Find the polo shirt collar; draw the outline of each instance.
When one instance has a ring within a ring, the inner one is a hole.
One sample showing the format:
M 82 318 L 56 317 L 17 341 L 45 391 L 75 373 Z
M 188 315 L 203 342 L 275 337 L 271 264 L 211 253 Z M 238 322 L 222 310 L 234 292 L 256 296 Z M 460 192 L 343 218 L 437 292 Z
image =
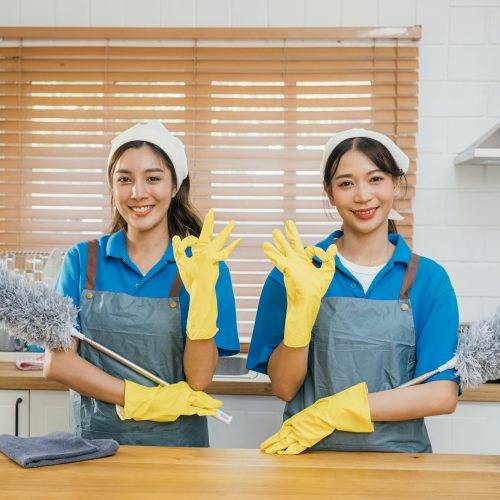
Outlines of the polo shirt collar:
M 400 262 L 404 263 L 408 265 L 410 261 L 412 252 L 402 236 L 398 234 L 392 233 L 388 234 L 388 238 L 391 243 L 395 245 L 395 250 L 389 262 L 395 263 Z M 337 230 L 332 233 L 328 236 L 322 241 L 317 244 L 317 246 L 325 250 L 340 237 L 343 235 L 343 231 Z M 319 263 L 319 259 L 315 258 L 316 259 Z
M 106 245 L 106 252 L 105 257 L 110 257 L 128 261 L 129 259 L 126 247 L 126 236 L 124 231 L 120 230 L 110 235 L 110 236 Z M 170 239 L 168 246 L 161 260 L 163 262 L 169 261 L 171 262 L 175 262 L 174 254 L 173 253 L 172 240 Z

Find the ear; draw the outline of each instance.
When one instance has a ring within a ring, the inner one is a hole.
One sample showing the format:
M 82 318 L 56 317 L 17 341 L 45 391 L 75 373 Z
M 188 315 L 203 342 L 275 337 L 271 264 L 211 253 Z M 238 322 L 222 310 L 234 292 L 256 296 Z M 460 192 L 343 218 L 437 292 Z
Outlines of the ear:
M 401 177 L 395 177 L 394 179 L 393 177 L 394 195 L 395 197 L 399 196 L 401 189 Z
M 174 185 L 172 188 L 171 198 L 174 198 L 176 195 L 178 191 L 176 187 Z
M 325 192 L 332 207 L 336 205 L 335 204 L 333 194 L 331 187 L 332 186 L 328 186 L 325 182 L 323 185 L 323 187 Z

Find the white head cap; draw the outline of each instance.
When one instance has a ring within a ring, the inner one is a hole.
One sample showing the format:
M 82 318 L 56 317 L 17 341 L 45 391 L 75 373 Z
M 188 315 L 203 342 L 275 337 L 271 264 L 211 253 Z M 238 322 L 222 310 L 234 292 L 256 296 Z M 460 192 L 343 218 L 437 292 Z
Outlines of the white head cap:
M 173 165 L 177 179 L 177 190 L 188 175 L 187 160 L 183 143 L 176 137 L 170 133 L 160 121 L 151 121 L 149 122 L 135 125 L 116 136 L 111 142 L 111 149 L 107 161 L 108 168 L 114 153 L 121 146 L 129 142 L 136 141 L 145 141 L 154 144 L 164 151 L 171 161 Z
M 323 176 L 328 159 L 335 148 L 343 141 L 351 138 L 364 137 L 376 140 L 385 146 L 391 154 L 399 168 L 405 173 L 408 171 L 410 162 L 408 157 L 393 141 L 383 134 L 373 131 L 360 128 L 354 128 L 339 132 L 333 135 L 327 143 L 324 149 L 323 155 L 320 168 L 321 175 Z M 403 218 L 396 210 L 391 209 L 388 218 L 395 220 L 402 220 Z

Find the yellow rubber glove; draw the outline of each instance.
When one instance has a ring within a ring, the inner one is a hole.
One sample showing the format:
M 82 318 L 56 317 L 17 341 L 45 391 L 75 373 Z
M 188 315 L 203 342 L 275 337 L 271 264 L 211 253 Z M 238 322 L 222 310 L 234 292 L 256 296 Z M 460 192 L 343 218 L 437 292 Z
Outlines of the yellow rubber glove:
M 222 406 L 221 402 L 201 391 L 195 391 L 184 381 L 166 386 L 146 387 L 125 379 L 125 407 L 116 406 L 117 414 L 121 420 L 133 419 L 139 421 L 146 420 L 160 422 L 172 422 L 176 420 L 182 415 L 194 415 L 207 416 L 216 414 L 216 409 Z
M 238 238 L 223 249 L 235 225 L 234 221 L 229 222 L 217 236 L 213 239 L 214 213 L 211 209 L 205 218 L 200 237 L 189 236 L 181 240 L 178 236 L 174 236 L 172 240 L 174 255 L 182 281 L 190 296 L 190 302 L 186 328 L 188 337 L 192 340 L 203 340 L 212 338 L 217 332 L 216 324 L 218 311 L 217 306 L 217 299 L 215 289 L 219 274 L 219 262 L 227 259 L 240 240 Z M 185 252 L 189 246 L 192 250 L 192 256 L 188 257 Z
M 278 229 L 274 230 L 272 234 L 276 247 L 266 241 L 263 245 L 263 251 L 273 263 L 283 274 L 287 297 L 287 307 L 284 332 L 284 344 L 289 347 L 304 347 L 310 342 L 311 334 L 320 306 L 322 298 L 326 292 L 333 278 L 335 270 L 335 257 L 337 250 L 336 245 L 330 245 L 326 251 L 314 246 L 310 246 L 304 249 L 300 235 L 293 221 L 286 221 L 285 228 L 288 241 Z M 314 255 L 322 261 L 320 269 L 314 265 L 312 259 Z
M 374 428 L 371 418 L 367 395 L 368 393 L 366 383 L 363 382 L 331 396 L 321 399 L 285 421 L 279 431 L 261 444 L 260 449 L 269 454 L 298 454 L 311 447 L 336 430 L 352 432 L 373 432 Z

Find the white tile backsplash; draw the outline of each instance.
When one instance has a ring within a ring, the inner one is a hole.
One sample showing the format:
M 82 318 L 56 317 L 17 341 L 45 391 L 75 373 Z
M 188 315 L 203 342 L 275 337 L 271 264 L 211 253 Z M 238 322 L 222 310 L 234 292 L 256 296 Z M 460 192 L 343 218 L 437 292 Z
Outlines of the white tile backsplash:
M 125 24 L 125 7 L 124 0 L 90 0 L 90 11 L 91 25 L 97 27 L 123 27 Z
M 231 23 L 231 0 L 196 0 L 196 27 L 229 27 Z
M 268 24 L 268 0 L 253 0 L 250 2 L 247 0 L 232 0 L 231 5 L 231 25 L 234 27 L 266 27 Z
M 341 22 L 342 26 L 352 27 L 359 26 L 378 26 L 378 7 L 377 2 L 370 0 L 342 0 L 341 7 Z
M 137 0 L 125 0 L 124 8 L 125 26 L 130 27 L 161 27 L 161 16 L 159 15 L 161 11 L 161 0 L 149 0 L 141 2 L 137 2 Z
M 56 17 L 55 13 L 56 9 L 55 0 L 21 0 L 21 25 L 26 26 L 54 26 Z
M 196 10 L 195 0 L 161 0 L 161 27 L 194 27 L 196 23 L 196 18 L 195 14 Z
M 55 21 L 57 26 L 66 27 L 81 27 L 90 26 L 90 0 L 56 0 Z
M 21 25 L 21 0 L 2 0 L 0 3 L 0 14 L 1 24 L 4 26 L 11 26 L 13 27 Z
M 304 13 L 305 11 L 304 2 L 308 0 L 268 0 L 268 18 L 269 26 L 278 27 L 300 26 L 304 26 Z
M 378 26 L 388 26 L 392 27 L 397 26 L 411 26 L 416 24 L 416 0 L 379 0 Z
M 487 32 L 486 28 L 487 24 L 487 10 L 476 7 L 469 7 L 465 8 L 452 8 L 450 15 L 450 24 L 449 43 L 462 45 L 467 44 L 483 44 L 486 39 Z
M 341 4 L 340 0 L 307 0 L 305 3 L 305 26 L 310 27 L 328 27 L 340 25 L 340 8 Z

